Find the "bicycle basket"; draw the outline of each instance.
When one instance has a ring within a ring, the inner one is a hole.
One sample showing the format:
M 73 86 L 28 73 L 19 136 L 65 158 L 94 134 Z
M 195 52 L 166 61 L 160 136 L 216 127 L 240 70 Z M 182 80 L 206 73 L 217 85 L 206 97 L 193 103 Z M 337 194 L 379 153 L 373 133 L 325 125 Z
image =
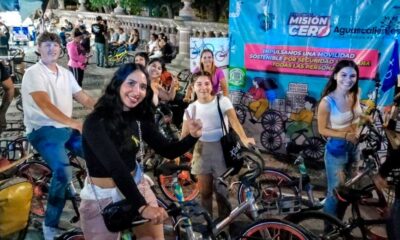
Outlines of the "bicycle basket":
M 33 193 L 32 185 L 26 179 L 22 178 L 14 177 L 0 182 L 0 216 L 4 216 L 0 218 L 0 239 L 8 235 L 22 230 L 27 227 L 31 204 L 31 201 Z

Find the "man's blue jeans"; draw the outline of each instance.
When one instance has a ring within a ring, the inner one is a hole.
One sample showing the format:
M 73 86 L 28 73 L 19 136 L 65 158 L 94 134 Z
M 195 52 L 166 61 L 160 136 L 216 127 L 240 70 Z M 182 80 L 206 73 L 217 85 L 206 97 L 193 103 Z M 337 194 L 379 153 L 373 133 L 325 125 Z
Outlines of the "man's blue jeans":
M 101 43 L 95 43 L 96 56 L 97 58 L 96 62 L 98 66 L 103 67 L 104 67 L 104 61 L 106 56 L 105 55 L 105 44 Z
M 57 128 L 49 126 L 45 126 L 35 130 L 34 130 L 27 136 L 29 141 L 36 150 L 50 167 L 52 171 L 52 177 L 49 190 L 47 206 L 45 214 L 45 225 L 51 227 L 57 227 L 66 201 L 67 196 L 70 196 L 70 191 L 68 187 L 72 179 L 72 171 L 67 153 L 67 149 L 78 156 L 83 157 L 82 144 L 82 139 L 79 132 L 70 128 Z
M 325 164 L 327 180 L 327 194 L 325 203 L 324 208 L 324 212 L 342 219 L 345 209 L 338 209 L 338 201 L 334 191 L 336 187 L 338 187 L 340 183 L 340 174 L 344 173 L 344 176 L 351 177 L 351 172 L 352 164 L 359 158 L 359 154 L 357 146 L 350 142 L 343 139 L 335 138 L 329 138 L 326 145 L 325 154 Z

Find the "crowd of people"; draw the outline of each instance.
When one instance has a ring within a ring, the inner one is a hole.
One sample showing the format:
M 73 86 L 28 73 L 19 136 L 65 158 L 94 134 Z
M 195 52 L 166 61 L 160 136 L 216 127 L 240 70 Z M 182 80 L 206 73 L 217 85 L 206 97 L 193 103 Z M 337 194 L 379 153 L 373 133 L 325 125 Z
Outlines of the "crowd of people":
M 215 72 L 208 72 L 199 67 L 196 71 L 192 89 L 197 98 L 191 105 L 183 101 L 183 96 L 177 99 L 179 84 L 176 76 L 167 70 L 163 58 L 155 57 L 146 52 L 137 52 L 132 63 L 125 64 L 119 67 L 106 87 L 104 95 L 96 101 L 82 89 L 83 72 L 90 56 L 83 43 L 85 27 L 75 27 L 67 34 L 67 28 L 63 27 L 64 34 L 45 32 L 38 37 L 37 46 L 40 60 L 27 70 L 23 78 L 21 90 L 24 112 L 24 123 L 29 141 L 53 171 L 43 225 L 43 234 L 45 239 L 52 239 L 60 233 L 59 222 L 67 198 L 71 193 L 68 185 L 72 177 L 72 170 L 68 163 L 67 150 L 85 159 L 87 165 L 88 175 L 81 193 L 80 213 L 82 230 L 87 239 L 119 239 L 120 233 L 110 232 L 106 227 L 98 208 L 121 199 L 127 199 L 135 203 L 137 214 L 152 221 L 134 229 L 135 235 L 138 239 L 163 239 L 162 223 L 167 217 L 165 210 L 157 205 L 155 196 L 142 174 L 136 158 L 141 142 L 145 142 L 159 154 L 164 157 L 173 159 L 194 148 L 196 153 L 194 161 L 199 167 L 192 173 L 198 175 L 203 205 L 210 211 L 212 192 L 216 193 L 221 214 L 227 216 L 231 207 L 226 205 L 227 190 L 216 188 L 215 179 L 226 170 L 219 139 L 222 135 L 216 101 L 219 87 L 215 87 L 214 78 Z M 155 122 L 155 108 L 173 101 L 182 104 L 176 114 L 182 124 L 183 133 L 179 142 L 171 142 L 158 132 Z M 237 118 L 232 103 L 225 95 L 220 101 L 225 118 L 239 134 L 244 145 L 255 144 L 254 139 L 247 137 Z M 102 19 L 98 17 L 98 22 L 91 27 L 94 35 L 98 62 L 100 67 L 104 64 L 100 54 L 105 49 L 106 29 L 102 24 Z M 83 123 L 72 118 L 72 104 L 73 98 L 91 111 Z M 58 57 L 64 45 L 68 52 L 68 70 L 58 64 Z M 218 71 L 218 85 L 226 82 L 222 72 Z M 137 32 L 133 31 L 128 43 L 134 44 Z M 214 159 L 208 160 L 208 156 L 215 151 L 219 152 Z M 165 46 L 167 37 L 161 36 L 159 42 Z M 204 115 L 213 108 L 216 112 L 211 116 Z M 182 116 L 187 107 L 186 117 Z M 122 33 L 120 29 L 118 39 Z
M 193 148 L 192 173 L 197 177 L 200 194 L 201 205 L 212 215 L 212 195 L 216 196 L 219 217 L 227 217 L 231 211 L 227 189 L 216 181 L 219 176 L 227 170 L 220 141 L 223 134 L 218 108 L 222 109 L 223 121 L 236 132 L 244 146 L 256 145 L 254 138 L 248 137 L 238 119 L 229 96 L 227 80 L 222 70 L 215 65 L 214 53 L 207 48 L 201 52 L 199 66 L 195 68 L 191 84 L 184 95 L 178 92 L 180 87 L 176 76 L 167 70 L 165 64 L 171 62 L 174 54 L 173 48 L 164 34 L 151 34 L 144 51 L 135 51 L 140 47 L 141 41 L 138 30 L 134 28 L 128 35 L 123 28 L 114 29 L 107 26 L 107 22 L 99 16 L 91 27 L 96 55 L 96 66 L 106 68 L 108 51 L 123 46 L 135 52 L 134 61 L 120 66 L 115 72 L 106 87 L 103 95 L 96 101 L 82 89 L 85 69 L 91 56 L 91 36 L 82 20 L 75 25 L 66 20 L 59 34 L 44 32 L 37 38 L 37 48 L 41 59 L 26 71 L 22 83 L 21 90 L 26 131 L 28 140 L 52 170 L 52 175 L 43 227 L 44 239 L 53 239 L 60 232 L 59 225 L 61 214 L 70 191 L 68 185 L 73 176 L 66 149 L 85 159 L 88 175 L 80 195 L 82 200 L 79 208 L 82 229 L 86 239 L 119 239 L 121 233 L 110 232 L 105 225 L 100 210 L 110 203 L 124 199 L 133 202 L 136 214 L 151 221 L 133 229 L 137 239 L 163 239 L 163 222 L 167 217 L 165 210 L 157 205 L 156 198 L 144 176 L 136 157 L 144 142 L 164 158 L 174 159 Z M 371 121 L 370 116 L 363 113 L 360 104 L 359 69 L 356 63 L 350 60 L 341 60 L 336 65 L 323 91 L 318 107 L 318 132 L 327 138 L 324 157 L 327 180 L 327 192 L 324 211 L 339 218 L 343 217 L 346 207 L 337 200 L 335 189 L 351 175 L 352 166 L 359 158 L 358 138 L 361 123 Z M 177 142 L 170 142 L 161 135 L 155 126 L 155 109 L 170 102 L 179 107 L 173 108 L 176 126 L 182 126 L 181 139 Z M 5 114 L 14 94 L 14 88 L 9 74 L 0 61 L 0 79 L 5 92 L 0 108 L 0 127 L 5 128 Z M 400 191 L 397 186 L 395 203 L 388 226 L 392 239 L 400 239 L 400 234 L 397 227 L 400 222 Z M 384 164 L 375 179 L 377 185 L 384 187 L 386 183 L 384 179 L 392 169 L 400 166 L 394 161 L 399 151 L 389 147 L 388 163 Z M 257 119 L 261 116 L 257 112 L 264 111 L 268 104 L 264 99 L 263 82 L 255 79 L 251 91 L 257 104 L 254 111 Z M 92 111 L 83 122 L 72 118 L 73 99 Z M 69 70 L 58 64 L 58 58 L 64 46 L 69 56 L 68 64 Z M 397 120 L 392 112 L 390 127 Z M 316 103 L 314 98 L 312 102 L 312 109 Z M 4 35 L 0 27 L 0 38 Z

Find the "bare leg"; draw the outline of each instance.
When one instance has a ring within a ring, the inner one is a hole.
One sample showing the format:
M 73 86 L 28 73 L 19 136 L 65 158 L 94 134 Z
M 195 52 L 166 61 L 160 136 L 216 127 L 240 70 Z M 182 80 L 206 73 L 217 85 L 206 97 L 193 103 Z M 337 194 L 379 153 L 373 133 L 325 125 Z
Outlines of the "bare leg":
M 213 179 L 212 175 L 197 175 L 198 181 L 199 189 L 201 200 L 201 205 L 209 212 L 211 216 L 213 216 L 212 207 L 212 203 L 213 183 Z

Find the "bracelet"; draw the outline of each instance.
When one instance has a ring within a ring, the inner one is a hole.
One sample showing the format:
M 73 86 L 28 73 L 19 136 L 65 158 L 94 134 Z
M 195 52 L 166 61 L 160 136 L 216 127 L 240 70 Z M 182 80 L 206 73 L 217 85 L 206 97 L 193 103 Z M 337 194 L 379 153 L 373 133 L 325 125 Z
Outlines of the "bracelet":
M 347 140 L 347 136 L 348 132 L 345 132 L 345 136 L 344 139 Z
M 141 215 L 142 215 L 144 211 L 149 205 L 145 205 L 139 213 Z

